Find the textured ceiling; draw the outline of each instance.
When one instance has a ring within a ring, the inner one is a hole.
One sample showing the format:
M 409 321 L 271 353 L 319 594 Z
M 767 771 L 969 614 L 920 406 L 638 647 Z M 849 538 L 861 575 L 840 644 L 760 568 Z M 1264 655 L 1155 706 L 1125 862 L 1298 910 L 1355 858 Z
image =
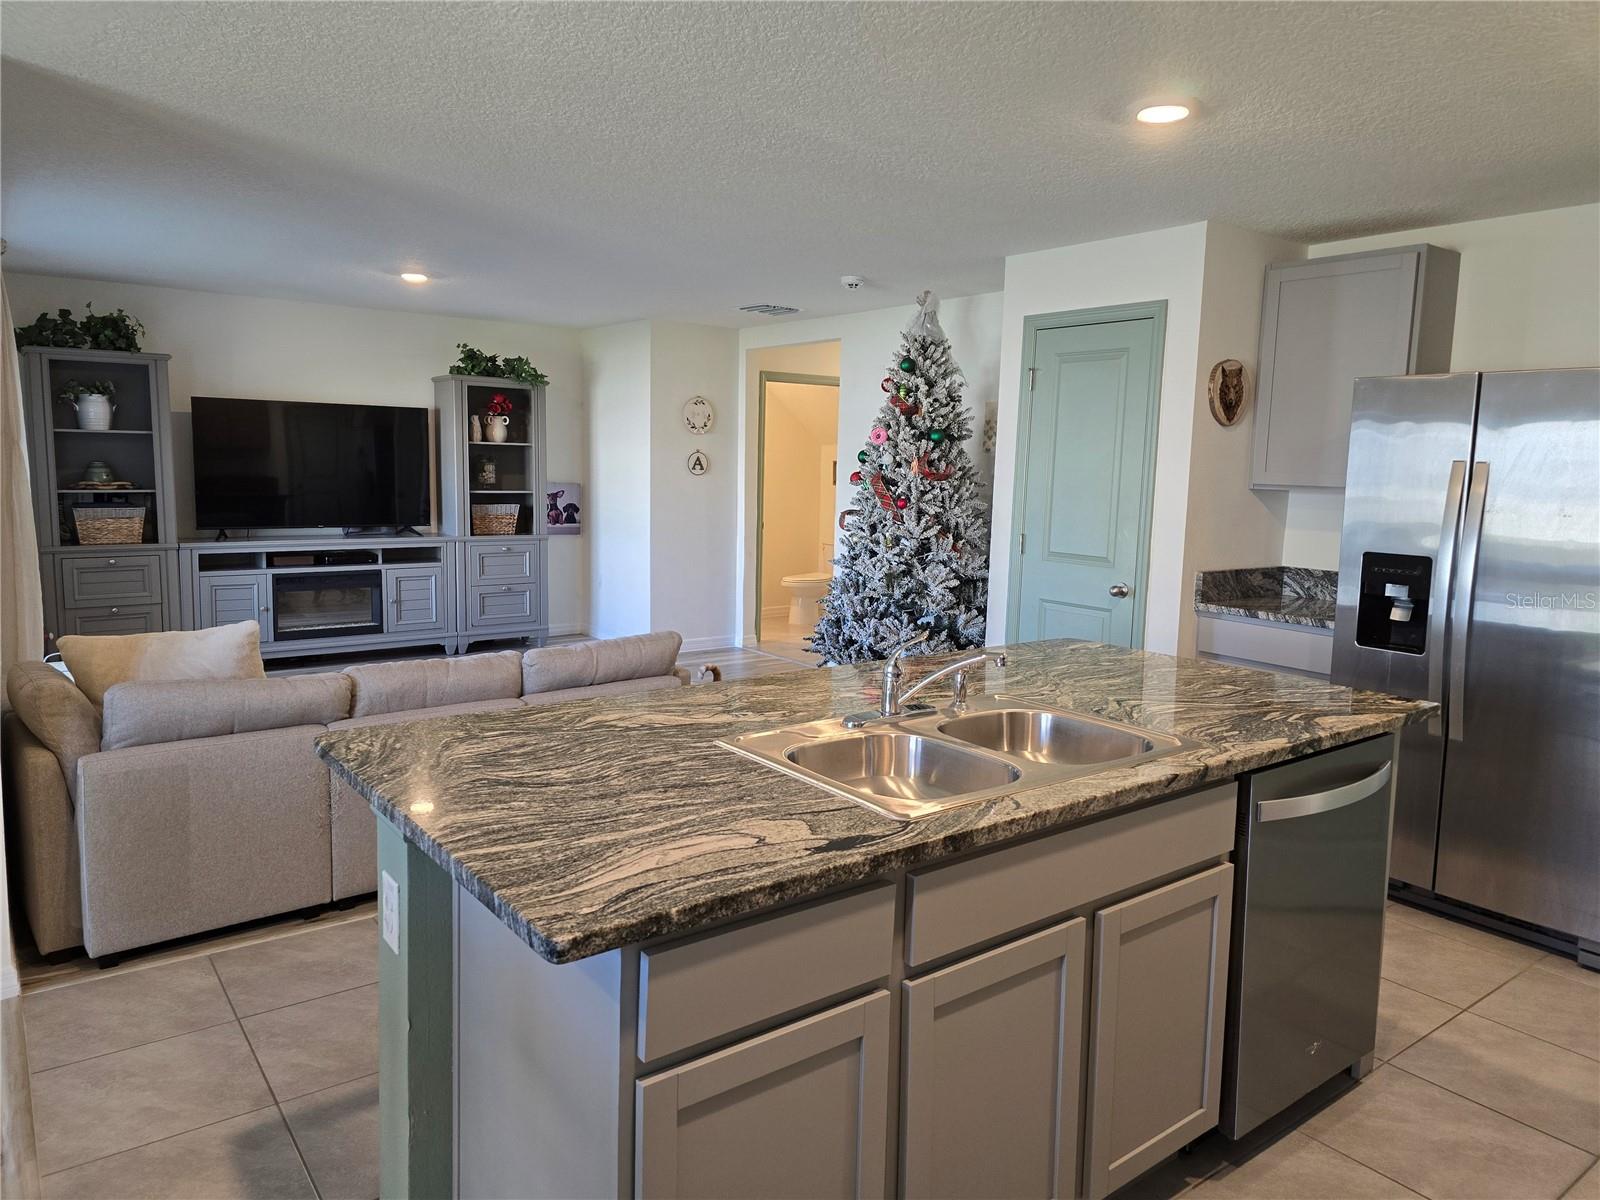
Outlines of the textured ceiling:
M 983 4 L 651 3 L 25 3 L 3 3 L 3 227 L 9 268 L 254 294 L 583 325 L 654 316 L 750 325 L 735 307 L 762 300 L 796 304 L 812 315 L 900 304 L 923 285 L 960 295 L 999 287 L 1003 255 L 1211 218 L 1311 241 L 1593 201 L 1600 190 L 1600 7 L 1590 3 Z M 1127 119 L 1133 102 L 1163 93 L 1199 97 L 1203 116 L 1180 127 L 1144 128 Z M 418 291 L 393 279 L 407 265 L 431 272 L 438 282 Z M 846 294 L 841 273 L 866 275 L 870 287 Z

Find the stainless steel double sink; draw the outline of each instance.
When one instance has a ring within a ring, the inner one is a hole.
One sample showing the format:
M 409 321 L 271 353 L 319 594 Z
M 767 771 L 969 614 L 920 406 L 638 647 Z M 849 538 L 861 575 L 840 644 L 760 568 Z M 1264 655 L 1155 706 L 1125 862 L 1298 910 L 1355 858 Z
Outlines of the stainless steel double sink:
M 722 740 L 717 744 L 895 820 L 917 820 L 957 807 L 1155 758 L 1198 745 L 1190 739 L 1135 727 L 1088 714 L 1052 709 L 998 695 L 977 697 L 962 711 L 915 709 L 899 717 L 875 719 L 862 728 L 848 729 L 841 719 L 830 719 Z

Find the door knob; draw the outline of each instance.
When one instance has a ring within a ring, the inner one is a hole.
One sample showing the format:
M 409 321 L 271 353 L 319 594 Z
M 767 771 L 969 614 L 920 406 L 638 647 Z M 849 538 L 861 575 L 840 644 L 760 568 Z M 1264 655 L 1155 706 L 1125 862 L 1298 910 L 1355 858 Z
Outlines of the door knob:
M 1112 597 L 1119 598 L 1126 598 L 1130 593 L 1130 587 L 1125 583 L 1118 583 L 1110 586 L 1109 593 Z

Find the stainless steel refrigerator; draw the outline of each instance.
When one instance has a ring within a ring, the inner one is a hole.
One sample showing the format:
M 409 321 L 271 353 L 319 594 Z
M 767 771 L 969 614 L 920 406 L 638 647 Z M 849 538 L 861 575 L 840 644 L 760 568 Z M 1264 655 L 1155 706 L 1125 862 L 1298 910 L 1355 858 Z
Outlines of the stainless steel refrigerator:
M 1390 876 L 1428 894 L 1576 939 L 1582 960 L 1600 967 L 1600 448 L 1600 368 L 1360 379 L 1355 384 L 1332 670 L 1334 682 L 1440 702 L 1440 718 L 1407 728 L 1401 739 Z

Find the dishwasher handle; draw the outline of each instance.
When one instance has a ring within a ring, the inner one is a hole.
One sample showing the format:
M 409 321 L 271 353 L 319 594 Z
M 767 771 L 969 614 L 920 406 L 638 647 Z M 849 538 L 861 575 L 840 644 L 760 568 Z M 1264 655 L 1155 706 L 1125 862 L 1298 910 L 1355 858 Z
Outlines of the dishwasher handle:
M 1376 794 L 1388 786 L 1392 776 L 1392 762 L 1385 762 L 1378 770 L 1352 783 L 1323 791 L 1259 801 L 1256 806 L 1257 820 L 1262 823 L 1327 813 L 1359 802 Z

